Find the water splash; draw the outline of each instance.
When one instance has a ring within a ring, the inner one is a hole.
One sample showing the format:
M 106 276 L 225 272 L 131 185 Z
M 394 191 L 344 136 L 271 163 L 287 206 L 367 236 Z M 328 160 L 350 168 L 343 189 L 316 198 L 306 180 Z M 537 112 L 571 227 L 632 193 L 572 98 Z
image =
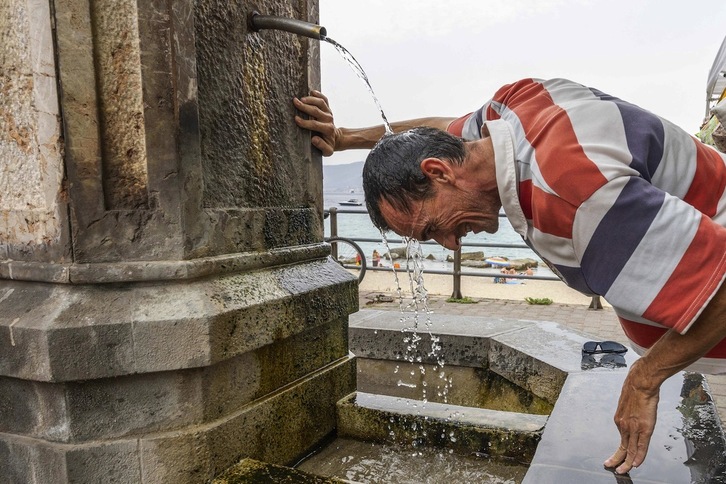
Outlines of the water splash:
M 373 89 L 367 75 L 361 65 L 347 49 L 337 42 L 329 37 L 325 37 L 321 39 L 329 43 L 335 47 L 335 48 L 356 74 L 365 84 L 375 103 L 380 112 L 383 122 L 386 134 L 393 134 L 393 130 Z
M 440 337 L 432 333 L 431 313 L 433 313 L 428 304 L 428 294 L 424 282 L 424 260 L 421 245 L 416 239 L 403 237 L 403 241 L 406 245 L 406 259 L 404 267 L 408 277 L 411 298 L 409 302 L 404 296 L 396 265 L 392 264 L 401 317 L 403 340 L 405 347 L 404 360 L 412 364 L 419 363 L 418 368 L 421 379 L 421 406 L 414 404 L 413 411 L 419 414 L 426 406 L 430 395 L 437 396 L 439 401 L 447 402 L 453 379 L 442 370 L 445 364 Z M 426 382 L 426 367 L 421 364 L 423 360 L 422 354 L 429 360 L 433 359 L 436 363 L 433 367 L 433 375 L 439 377 L 432 382 Z M 429 349 L 420 348 L 423 338 L 421 332 L 427 333 L 430 341 Z M 381 232 L 382 241 L 388 253 L 392 254 L 389 243 L 384 232 Z M 420 328 L 421 314 L 425 317 L 425 328 Z M 413 367 L 409 373 L 411 377 L 416 377 L 416 371 Z M 408 386 L 402 380 L 398 380 L 398 386 Z M 456 442 L 456 436 L 450 436 L 451 442 Z M 411 326 L 405 323 L 412 317 Z M 410 388 L 417 388 L 417 384 L 411 384 Z M 433 383 L 432 388 L 428 388 L 428 383 Z M 399 373 L 398 365 L 394 373 Z M 388 430 L 393 432 L 391 425 Z

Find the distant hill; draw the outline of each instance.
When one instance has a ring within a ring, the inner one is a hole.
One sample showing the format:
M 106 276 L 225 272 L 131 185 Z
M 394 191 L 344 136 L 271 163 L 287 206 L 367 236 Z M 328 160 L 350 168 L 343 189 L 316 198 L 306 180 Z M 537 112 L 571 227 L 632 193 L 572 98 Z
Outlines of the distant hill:
M 353 189 L 359 192 L 362 188 L 362 172 L 364 161 L 345 164 L 329 165 L 323 165 L 323 189 L 325 193 L 348 192 Z

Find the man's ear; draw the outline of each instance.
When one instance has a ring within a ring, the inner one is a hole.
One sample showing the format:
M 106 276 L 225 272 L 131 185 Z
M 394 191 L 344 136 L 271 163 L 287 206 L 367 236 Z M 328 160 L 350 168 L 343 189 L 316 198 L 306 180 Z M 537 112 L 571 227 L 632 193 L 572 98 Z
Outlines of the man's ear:
M 450 163 L 441 159 L 432 157 L 422 160 L 420 166 L 423 173 L 433 182 L 437 182 L 450 183 L 454 181 L 454 173 Z

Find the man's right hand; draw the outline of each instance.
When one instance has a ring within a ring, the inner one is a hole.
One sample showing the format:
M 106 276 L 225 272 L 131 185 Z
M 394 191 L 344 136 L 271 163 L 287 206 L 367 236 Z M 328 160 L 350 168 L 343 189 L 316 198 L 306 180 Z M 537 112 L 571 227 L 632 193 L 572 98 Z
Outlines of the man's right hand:
M 308 120 L 300 116 L 295 116 L 296 123 L 302 128 L 313 132 L 311 143 L 322 152 L 323 156 L 331 156 L 334 152 L 352 149 L 372 149 L 375 145 L 386 133 L 384 125 L 380 125 L 360 128 L 342 128 L 336 127 L 327 97 L 320 92 L 313 90 L 309 96 L 293 99 L 294 106 L 302 113 L 308 116 Z M 423 126 L 446 130 L 450 123 L 456 119 L 451 117 L 426 117 L 391 123 L 392 130 L 396 133 Z
M 333 115 L 328 103 L 328 99 L 321 92 L 313 90 L 308 96 L 293 99 L 294 106 L 301 112 L 309 116 L 308 120 L 300 116 L 295 116 L 295 121 L 301 128 L 309 130 L 314 133 L 311 139 L 311 143 L 322 152 L 323 156 L 331 156 L 336 150 L 340 150 L 339 142 L 340 136 L 340 130 L 335 126 Z

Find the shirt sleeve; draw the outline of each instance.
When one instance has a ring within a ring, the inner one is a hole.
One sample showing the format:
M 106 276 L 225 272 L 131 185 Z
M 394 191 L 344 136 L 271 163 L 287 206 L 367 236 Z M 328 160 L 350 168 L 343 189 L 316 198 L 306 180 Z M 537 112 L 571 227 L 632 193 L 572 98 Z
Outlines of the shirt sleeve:
M 462 138 L 467 141 L 474 141 L 482 138 L 481 130 L 487 118 L 486 115 L 490 107 L 491 102 L 487 102 L 477 110 L 458 118 L 449 124 L 447 130 L 449 133 Z

